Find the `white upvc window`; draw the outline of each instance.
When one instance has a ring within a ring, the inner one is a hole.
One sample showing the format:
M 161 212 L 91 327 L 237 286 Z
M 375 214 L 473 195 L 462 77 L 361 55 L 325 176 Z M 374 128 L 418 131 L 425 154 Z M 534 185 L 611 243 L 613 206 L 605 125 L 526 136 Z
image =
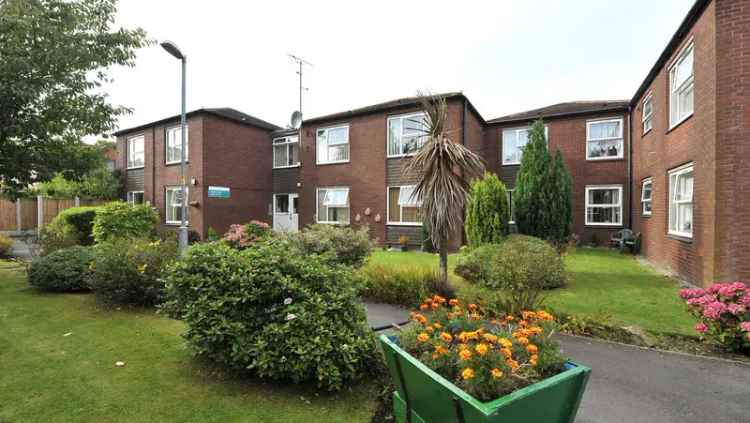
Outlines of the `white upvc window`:
M 286 168 L 299 166 L 299 136 L 289 136 L 273 139 L 273 168 Z
M 644 180 L 643 179 L 641 192 L 642 214 L 644 216 L 651 216 L 652 212 L 652 198 L 653 194 L 652 183 L 652 178 L 648 178 Z
M 674 127 L 692 115 L 694 110 L 694 47 L 692 39 L 678 56 L 669 71 L 669 87 L 670 99 L 669 103 L 670 115 L 670 129 Z
M 181 186 L 167 186 L 165 189 L 165 219 L 167 224 L 181 224 L 182 216 L 182 204 L 180 192 L 182 188 Z M 189 202 L 189 190 L 186 190 L 184 202 Z M 190 217 L 186 215 L 186 221 Z
M 693 234 L 693 192 L 694 170 L 693 164 L 691 163 L 669 171 L 669 224 L 668 233 L 674 235 L 691 238 Z
M 649 93 L 644 99 L 642 103 L 642 127 L 643 135 L 650 131 L 653 127 L 653 100 L 652 93 Z
M 320 128 L 316 130 L 317 160 L 317 164 L 322 164 L 343 163 L 349 161 L 349 125 L 342 125 L 325 128 Z
M 131 191 L 127 192 L 127 202 L 134 205 L 137 204 L 142 204 L 144 201 L 144 191 Z
M 623 211 L 622 200 L 622 185 L 611 185 L 607 186 L 586 186 L 585 215 L 585 224 L 588 226 L 622 226 L 622 220 Z
M 623 118 L 616 118 L 614 119 L 608 119 L 587 121 L 587 160 L 618 159 L 623 158 Z
M 400 157 L 412 155 L 423 146 L 426 139 L 427 124 L 426 119 L 426 114 L 421 112 L 404 115 L 388 117 L 388 124 L 387 157 Z
M 524 147 L 525 147 L 529 140 L 529 134 L 532 127 L 528 126 L 521 128 L 512 128 L 504 129 L 502 135 L 503 148 L 502 149 L 502 165 L 516 165 L 520 164 Z M 545 138 L 549 143 L 548 126 L 545 125 Z
M 129 169 L 140 168 L 144 166 L 145 162 L 145 156 L 144 135 L 138 135 L 127 139 L 127 168 Z
M 509 210 L 509 219 L 508 223 L 511 224 L 515 224 L 515 209 L 513 205 L 513 199 L 514 189 L 509 189 L 507 191 Z
M 326 187 L 324 188 L 317 188 L 317 198 L 316 217 L 317 223 L 334 224 L 350 224 L 350 212 L 349 191 L 349 187 Z
M 414 185 L 408 186 L 389 186 L 387 200 L 388 217 L 387 221 L 389 225 L 407 225 L 420 226 L 422 223 L 421 209 L 422 203 L 421 199 L 416 197 L 414 190 Z
M 181 163 L 181 157 L 182 144 L 181 133 L 181 126 L 177 126 L 171 127 L 166 129 L 166 143 L 165 163 L 170 164 Z M 185 154 L 185 160 L 188 161 L 189 147 L 189 132 L 186 125 Z

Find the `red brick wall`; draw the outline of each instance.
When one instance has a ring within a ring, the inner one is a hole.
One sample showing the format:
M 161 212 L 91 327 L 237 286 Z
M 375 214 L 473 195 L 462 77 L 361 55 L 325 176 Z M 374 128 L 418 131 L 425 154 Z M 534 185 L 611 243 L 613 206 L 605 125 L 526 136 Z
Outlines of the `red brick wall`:
M 652 262 L 676 273 L 683 279 L 698 284 L 711 282 L 714 275 L 715 225 L 716 195 L 716 104 L 715 2 L 707 8 L 667 64 L 658 74 L 633 111 L 634 154 L 633 158 L 634 186 L 633 223 L 634 230 L 642 233 L 642 253 Z M 694 202 L 693 235 L 692 240 L 679 238 L 668 235 L 668 171 L 687 162 L 694 162 Z M 669 130 L 669 67 L 691 36 L 694 41 L 694 114 L 673 129 Z M 640 200 L 642 179 L 650 177 L 653 181 L 652 216 L 642 217 Z M 654 110 L 653 129 L 644 135 L 641 120 L 642 112 L 642 100 L 651 91 Z

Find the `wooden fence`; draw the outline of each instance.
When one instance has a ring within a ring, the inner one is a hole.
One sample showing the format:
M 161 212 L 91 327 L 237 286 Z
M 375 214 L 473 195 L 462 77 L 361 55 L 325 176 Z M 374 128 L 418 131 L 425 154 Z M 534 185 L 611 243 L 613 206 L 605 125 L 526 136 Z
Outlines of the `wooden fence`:
M 73 199 L 58 199 L 42 197 L 41 196 L 34 199 L 20 199 L 14 202 L 6 199 L 0 199 L 0 232 L 10 232 L 20 234 L 32 232 L 39 232 L 44 225 L 48 224 L 62 211 L 66 209 L 78 206 L 91 206 L 105 203 L 99 200 Z

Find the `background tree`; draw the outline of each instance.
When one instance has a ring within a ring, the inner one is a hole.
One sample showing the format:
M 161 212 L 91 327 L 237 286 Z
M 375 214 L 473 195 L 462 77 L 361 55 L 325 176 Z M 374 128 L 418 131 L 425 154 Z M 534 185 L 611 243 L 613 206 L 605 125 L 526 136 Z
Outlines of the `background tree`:
M 473 247 L 488 243 L 499 243 L 508 232 L 509 210 L 508 197 L 506 187 L 495 174 L 485 173 L 484 179 L 473 181 L 471 187 L 470 198 L 466 210 L 465 229 L 469 243 Z
M 417 181 L 413 195 L 422 200 L 422 209 L 423 222 L 440 255 L 440 275 L 443 282 L 447 282 L 448 273 L 447 268 L 448 243 L 451 237 L 460 233 L 466 203 L 472 180 L 481 176 L 484 171 L 484 166 L 480 158 L 462 145 L 453 142 L 448 136 L 450 131 L 446 128 L 447 120 L 447 105 L 444 97 L 420 94 L 419 103 L 427 116 L 425 132 L 426 142 L 406 164 L 404 170 L 406 174 L 415 177 Z
M 515 220 L 519 233 L 538 237 L 559 245 L 567 241 L 571 231 L 572 216 L 571 203 L 571 178 L 558 151 L 553 159 L 549 152 L 543 123 L 540 119 L 532 127 L 529 134 L 529 141 L 524 148 L 514 192 L 513 204 L 515 212 Z
M 79 164 L 70 162 L 71 158 L 81 159 L 80 155 L 70 154 L 83 146 L 81 140 L 85 135 L 105 133 L 114 128 L 117 117 L 130 111 L 123 107 L 110 104 L 106 94 L 100 90 L 104 84 L 112 81 L 106 70 L 114 65 L 134 66 L 135 50 L 150 43 L 142 29 L 113 28 L 116 11 L 116 0 L 5 0 L 0 3 L 0 118 L 0 189 L 13 198 L 31 182 L 49 180 L 59 171 L 68 170 L 79 173 Z M 85 171 L 75 176 L 81 178 Z

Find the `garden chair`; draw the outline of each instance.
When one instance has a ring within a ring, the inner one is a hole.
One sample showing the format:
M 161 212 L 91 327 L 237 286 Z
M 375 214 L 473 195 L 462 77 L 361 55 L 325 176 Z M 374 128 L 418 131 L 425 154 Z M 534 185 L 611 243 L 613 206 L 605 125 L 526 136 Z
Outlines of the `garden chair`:
M 626 248 L 630 248 L 635 253 L 635 245 L 638 240 L 636 236 L 632 230 L 628 229 L 623 229 L 616 232 L 611 236 L 610 241 L 610 246 L 617 248 L 621 251 L 619 252 L 624 252 Z M 638 234 L 638 238 L 641 236 Z

